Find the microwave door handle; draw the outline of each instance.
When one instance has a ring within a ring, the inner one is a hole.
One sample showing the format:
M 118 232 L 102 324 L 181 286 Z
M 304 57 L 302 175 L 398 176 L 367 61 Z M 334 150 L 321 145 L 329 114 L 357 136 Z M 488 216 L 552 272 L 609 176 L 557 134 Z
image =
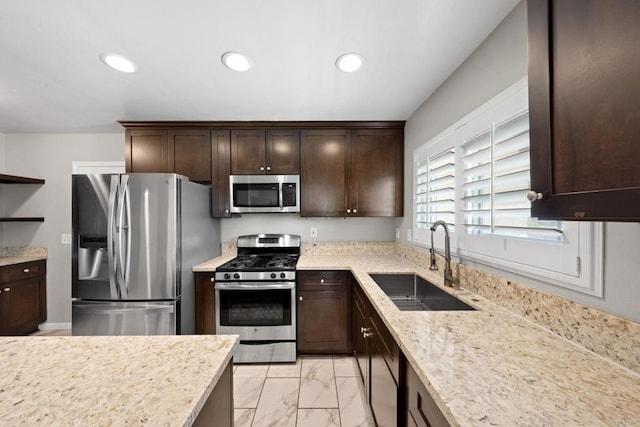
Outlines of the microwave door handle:
M 282 181 L 279 185 L 279 205 L 281 210 L 284 211 L 284 189 L 285 185 Z
M 116 235 L 118 234 L 116 222 L 117 212 L 118 210 L 116 205 L 119 186 L 120 175 L 111 175 L 108 210 L 107 246 L 108 258 L 108 267 L 109 277 L 110 295 L 112 299 L 120 299 L 119 287 L 117 285 L 117 270 L 118 266 L 117 253 L 117 242 Z

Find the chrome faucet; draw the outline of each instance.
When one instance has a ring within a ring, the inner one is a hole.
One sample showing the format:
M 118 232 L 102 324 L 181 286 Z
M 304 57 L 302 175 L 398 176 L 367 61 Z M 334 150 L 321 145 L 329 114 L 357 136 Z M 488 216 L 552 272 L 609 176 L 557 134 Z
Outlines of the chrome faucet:
M 445 252 L 444 256 L 445 260 L 444 283 L 445 286 L 454 287 L 455 285 L 451 265 L 450 242 L 450 237 L 447 225 L 444 221 L 440 220 L 434 222 L 430 229 L 431 231 L 430 265 L 429 269 L 435 271 L 439 270 L 436 263 L 436 252 L 434 246 L 434 233 L 437 227 L 441 225 L 444 229 L 445 233 Z

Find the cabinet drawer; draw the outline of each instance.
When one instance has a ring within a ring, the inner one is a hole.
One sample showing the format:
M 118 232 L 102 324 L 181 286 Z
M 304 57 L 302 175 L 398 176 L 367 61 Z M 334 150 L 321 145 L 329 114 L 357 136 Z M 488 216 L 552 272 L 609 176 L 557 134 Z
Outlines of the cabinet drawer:
M 347 271 L 299 271 L 298 287 L 303 290 L 347 290 L 348 281 L 347 278 Z
M 406 371 L 407 379 L 407 401 L 409 416 L 409 426 L 414 425 L 421 427 L 446 427 L 450 426 L 446 419 L 425 387 L 420 380 L 410 364 L 407 363 Z
M 369 318 L 373 333 L 380 338 L 381 352 L 383 357 L 397 384 L 400 384 L 400 351 L 399 347 L 375 310 L 376 309 L 371 309 Z
M 46 274 L 46 263 L 43 259 L 39 261 L 36 261 L 16 264 L 0 267 L 0 283 L 4 283 L 40 276 Z

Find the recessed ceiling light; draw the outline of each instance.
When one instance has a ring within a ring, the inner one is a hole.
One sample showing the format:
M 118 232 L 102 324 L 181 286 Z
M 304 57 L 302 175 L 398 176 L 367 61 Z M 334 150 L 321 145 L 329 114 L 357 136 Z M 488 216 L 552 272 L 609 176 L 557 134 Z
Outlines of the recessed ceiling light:
M 100 54 L 99 57 L 104 63 L 112 68 L 121 72 L 127 73 L 131 73 L 136 72 L 137 68 L 133 62 L 126 58 L 120 55 L 114 54 Z
M 243 72 L 249 70 L 252 66 L 252 61 L 246 56 L 240 53 L 236 52 L 227 52 L 222 55 L 221 59 L 224 65 L 230 69 L 234 71 Z
M 357 53 L 346 53 L 340 56 L 336 61 L 336 67 L 344 72 L 352 72 L 356 71 L 361 68 L 363 63 L 363 59 L 361 55 Z

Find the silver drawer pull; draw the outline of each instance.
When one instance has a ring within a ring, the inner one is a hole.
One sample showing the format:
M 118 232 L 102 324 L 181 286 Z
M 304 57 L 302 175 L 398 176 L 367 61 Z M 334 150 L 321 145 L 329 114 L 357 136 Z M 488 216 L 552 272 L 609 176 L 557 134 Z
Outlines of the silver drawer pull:
M 28 268 L 26 268 L 22 271 L 25 273 L 29 273 L 30 271 L 30 269 Z
M 325 283 L 325 279 L 323 278 L 321 278 L 320 281 L 320 283 L 324 284 Z
M 9 292 L 11 290 L 8 286 L 7 288 L 4 288 L 4 292 Z

